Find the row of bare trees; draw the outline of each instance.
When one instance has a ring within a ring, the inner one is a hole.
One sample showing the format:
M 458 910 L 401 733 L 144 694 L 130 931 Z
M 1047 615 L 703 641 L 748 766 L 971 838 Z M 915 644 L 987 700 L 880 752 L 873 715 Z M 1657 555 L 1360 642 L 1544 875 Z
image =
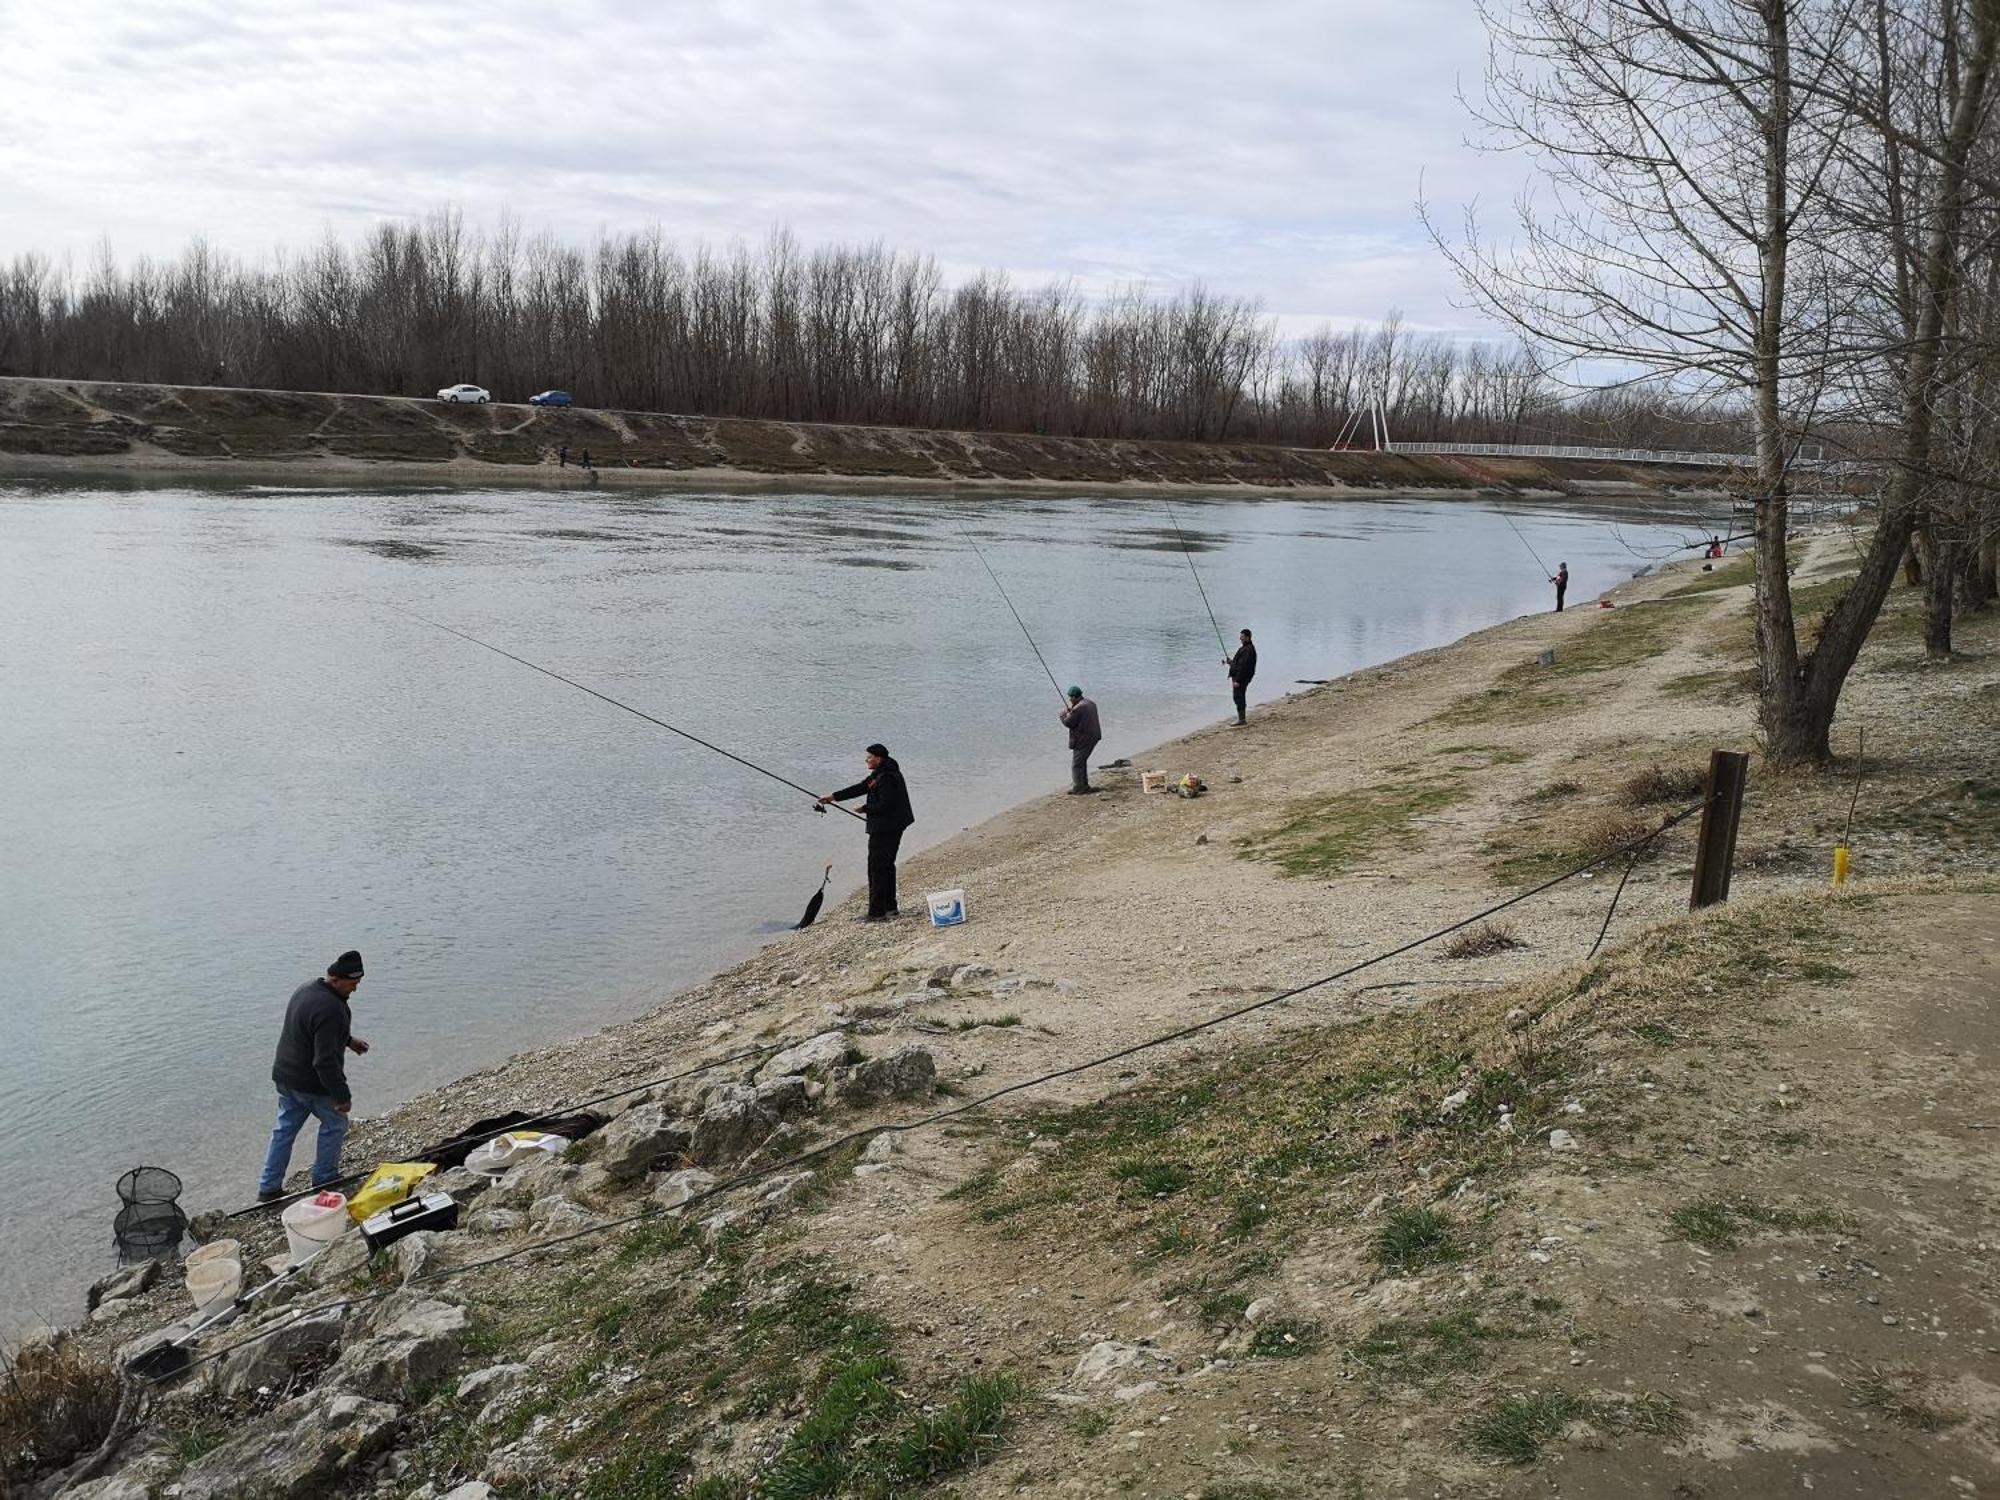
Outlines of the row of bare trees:
M 949 286 L 934 261 L 877 246 L 806 249 L 782 230 L 754 251 L 681 247 L 658 232 L 606 237 L 585 250 L 507 223 L 483 235 L 449 210 L 253 268 L 197 241 L 175 260 L 118 262 L 106 248 L 83 270 L 31 253 L 0 269 L 0 374 L 411 394 L 470 379 L 511 400 L 553 385 L 597 406 L 799 420 L 1022 431 L 1081 436 L 1270 441 L 1315 445 L 1370 439 L 1350 422 L 1358 409 L 1379 400 L 1397 437 L 1537 442 L 1581 432 L 1613 442 L 1685 436 L 1671 400 L 1646 398 L 1580 413 L 1563 408 L 1530 348 L 1412 333 L 1393 315 L 1376 329 L 1322 329 L 1288 341 L 1254 303 L 1196 286 L 1162 297 L 1136 287 L 1096 299 L 1063 282 L 1025 290 L 997 272 Z
M 1476 301 L 1541 347 L 1587 368 L 1623 370 L 1644 389 L 1743 414 L 1754 439 L 1761 722 L 1768 751 L 1778 761 L 1825 759 L 1840 691 L 1913 541 L 1933 565 L 1927 649 L 1948 653 L 1952 611 L 1988 605 L 1996 527 L 1993 404 L 2000 367 L 2000 128 L 1994 110 L 2000 0 L 1482 0 L 1493 51 L 1481 115 L 1495 145 L 1525 153 L 1543 169 L 1537 191 L 1518 202 L 1512 234 L 1498 241 L 1468 212 L 1462 230 L 1432 229 Z M 1873 527 L 1854 583 L 1803 642 L 1791 599 L 1787 529 L 1797 460 L 1805 444 L 1824 437 L 1861 451 L 1881 477 Z

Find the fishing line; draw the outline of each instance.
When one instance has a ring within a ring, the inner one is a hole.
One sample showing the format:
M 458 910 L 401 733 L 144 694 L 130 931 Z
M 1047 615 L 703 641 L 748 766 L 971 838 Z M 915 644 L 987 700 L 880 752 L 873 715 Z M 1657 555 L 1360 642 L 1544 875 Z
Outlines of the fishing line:
M 1496 510 L 1542 569 L 1545 576 L 1553 580 L 1553 575 L 1525 536 L 1503 509 L 1495 507 Z
M 962 538 L 981 563 L 1023 634 L 1059 699 L 1067 704 L 1067 698 L 1025 623 L 987 559 L 970 534 L 963 526 L 954 523 Z
M 390 603 L 389 608 L 556 680 L 715 753 L 813 799 L 816 810 L 824 810 L 815 792 L 767 768 L 587 685 L 463 631 L 417 613 L 403 606 Z M 862 819 L 864 814 L 833 804 L 851 817 Z
M 1171 505 L 1164 505 L 1178 536 L 1188 565 L 1215 633 L 1218 645 L 1226 659 L 1229 652 L 1198 573 L 1187 538 L 1181 528 Z

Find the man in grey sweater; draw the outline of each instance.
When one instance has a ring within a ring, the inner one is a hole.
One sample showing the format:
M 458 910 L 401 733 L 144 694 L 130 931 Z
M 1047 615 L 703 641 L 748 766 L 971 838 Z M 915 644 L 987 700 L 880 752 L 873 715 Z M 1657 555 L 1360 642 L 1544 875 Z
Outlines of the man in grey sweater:
M 310 981 L 294 992 L 287 1006 L 271 1074 L 278 1096 L 277 1117 L 259 1183 L 259 1202 L 282 1199 L 293 1143 L 309 1116 L 319 1124 L 311 1181 L 314 1188 L 324 1188 L 339 1179 L 341 1150 L 348 1130 L 352 1096 L 344 1073 L 344 1053 L 367 1053 L 370 1044 L 353 1034 L 349 1001 L 365 974 L 360 953 L 350 950 L 335 960 L 324 977 Z
M 1068 688 L 1067 705 L 1059 714 L 1059 721 L 1068 727 L 1072 764 L 1072 780 L 1071 795 L 1093 794 L 1097 789 L 1088 782 L 1088 759 L 1101 739 L 1099 712 L 1096 704 L 1085 696 L 1079 685 Z

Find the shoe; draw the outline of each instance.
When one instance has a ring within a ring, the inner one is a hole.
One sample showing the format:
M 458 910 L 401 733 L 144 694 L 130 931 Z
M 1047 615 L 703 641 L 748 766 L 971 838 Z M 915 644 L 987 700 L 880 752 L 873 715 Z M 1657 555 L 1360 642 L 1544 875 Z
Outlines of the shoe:
M 901 914 L 899 908 L 893 906 L 885 913 L 888 919 L 895 919 L 900 918 Z
M 865 923 L 880 923 L 890 920 L 890 916 L 886 914 L 868 914 L 856 920 Z
M 270 1190 L 259 1190 L 257 1197 L 258 1203 L 263 1204 L 276 1202 L 291 1196 L 282 1188 Z

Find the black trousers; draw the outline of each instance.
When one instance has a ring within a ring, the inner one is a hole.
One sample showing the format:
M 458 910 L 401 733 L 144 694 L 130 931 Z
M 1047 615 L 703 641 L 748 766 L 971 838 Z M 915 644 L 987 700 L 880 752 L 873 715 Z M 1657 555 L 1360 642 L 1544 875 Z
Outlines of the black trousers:
M 1096 747 L 1094 743 L 1072 750 L 1072 791 L 1083 791 L 1089 789 L 1088 771 L 1090 756 Z
M 1247 684 L 1232 679 L 1232 694 L 1239 722 L 1245 722 L 1247 715 Z
M 902 835 L 901 830 L 891 833 L 869 833 L 867 863 L 869 890 L 868 915 L 883 916 L 897 909 L 896 859 Z
M 1564 608 L 1564 595 L 1566 591 L 1566 586 L 1558 585 L 1556 593 L 1556 599 L 1555 608 L 1556 612 L 1562 612 Z

